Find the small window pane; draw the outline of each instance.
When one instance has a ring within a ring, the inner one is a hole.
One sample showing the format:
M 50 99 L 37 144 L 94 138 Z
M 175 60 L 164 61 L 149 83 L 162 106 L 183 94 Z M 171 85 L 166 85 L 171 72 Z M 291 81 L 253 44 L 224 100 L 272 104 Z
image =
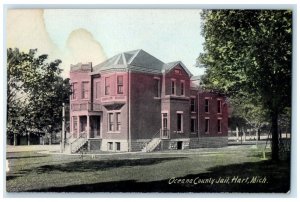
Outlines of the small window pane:
M 209 122 L 210 120 L 209 119 L 205 119 L 205 131 L 206 133 L 209 132 Z
M 184 82 L 181 82 L 181 95 L 184 95 Z
M 191 112 L 195 112 L 195 99 L 193 98 L 191 98 Z
M 113 131 L 113 125 L 114 127 L 113 118 L 113 114 L 111 113 L 109 113 L 108 116 L 109 125 L 108 126 L 109 128 L 108 129 L 109 131 Z
M 209 112 L 209 100 L 207 99 L 205 99 L 205 112 Z
M 217 109 L 218 113 L 221 113 L 221 104 L 222 104 L 221 100 L 218 100 L 218 111 Z
M 119 151 L 120 151 L 120 142 L 116 142 L 115 145 L 116 143 L 116 150 Z
M 109 77 L 106 77 L 105 80 L 105 95 L 109 95 L 110 93 L 110 81 Z
M 196 132 L 196 126 L 195 128 L 196 124 L 196 119 L 191 119 L 191 132 Z
M 116 127 L 117 132 L 118 131 L 120 131 L 121 127 L 121 114 L 120 113 L 116 113 L 117 129 Z
M 177 131 L 182 131 L 182 114 L 177 114 Z
M 175 82 L 173 79 L 171 82 L 171 94 L 174 95 L 175 95 Z
M 217 124 L 218 122 L 218 132 L 221 132 L 221 120 L 219 118 Z
M 123 76 L 117 76 L 117 93 L 119 94 L 123 94 Z

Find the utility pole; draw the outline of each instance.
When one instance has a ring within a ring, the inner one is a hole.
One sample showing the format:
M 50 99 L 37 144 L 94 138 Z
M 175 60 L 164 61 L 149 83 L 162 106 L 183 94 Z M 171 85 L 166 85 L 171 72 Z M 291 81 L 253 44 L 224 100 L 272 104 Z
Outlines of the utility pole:
M 62 126 L 61 141 L 61 152 L 63 152 L 65 148 L 65 103 L 62 103 Z

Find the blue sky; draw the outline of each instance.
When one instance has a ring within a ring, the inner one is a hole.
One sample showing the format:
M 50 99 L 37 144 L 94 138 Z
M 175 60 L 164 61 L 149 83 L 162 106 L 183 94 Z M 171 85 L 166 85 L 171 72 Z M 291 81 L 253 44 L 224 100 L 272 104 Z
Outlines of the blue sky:
M 71 32 L 77 29 L 83 29 L 87 31 L 92 35 L 93 39 L 101 45 L 106 57 L 110 57 L 121 52 L 138 49 L 143 49 L 164 62 L 170 62 L 180 60 L 189 68 L 194 75 L 202 74 L 203 70 L 194 67 L 197 57 L 202 50 L 203 39 L 200 34 L 200 22 L 199 9 L 180 9 L 166 10 L 156 9 L 152 10 L 144 9 L 130 9 L 126 10 L 116 9 L 112 10 L 108 9 L 86 9 L 82 10 L 76 9 L 46 9 L 44 12 L 44 20 L 47 31 L 54 44 L 62 51 L 66 48 L 67 41 Z

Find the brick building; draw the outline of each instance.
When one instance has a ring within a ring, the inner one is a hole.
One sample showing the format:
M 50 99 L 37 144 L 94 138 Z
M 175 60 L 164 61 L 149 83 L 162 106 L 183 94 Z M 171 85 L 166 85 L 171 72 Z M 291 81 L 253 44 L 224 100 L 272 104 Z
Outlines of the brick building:
M 198 85 L 198 78 L 193 76 L 181 61 L 164 63 L 143 50 L 136 50 L 118 54 L 98 65 L 84 64 L 71 65 L 70 76 L 72 87 L 72 92 L 70 103 L 70 128 L 71 136 L 68 140 L 71 146 L 69 148 L 71 152 L 76 152 L 85 145 L 91 151 L 95 150 L 108 151 L 152 151 L 156 149 L 183 149 L 205 147 L 218 147 L 227 145 L 228 121 L 227 107 L 224 96 L 209 92 L 203 92 Z

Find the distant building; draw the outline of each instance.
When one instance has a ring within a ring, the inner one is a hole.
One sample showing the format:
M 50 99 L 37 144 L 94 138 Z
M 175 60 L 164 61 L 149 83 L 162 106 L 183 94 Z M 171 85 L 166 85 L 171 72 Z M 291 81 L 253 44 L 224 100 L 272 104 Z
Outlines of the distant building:
M 71 139 L 67 140 L 71 143 L 70 152 L 76 152 L 85 145 L 91 151 L 95 150 L 108 151 L 152 151 L 158 149 L 183 149 L 205 147 L 219 147 L 227 145 L 228 122 L 227 106 L 224 96 L 211 92 L 205 92 L 200 89 L 198 78 L 193 76 L 181 61 L 164 63 L 143 50 L 136 50 L 118 54 L 98 65 L 86 64 L 71 65 L 70 76 L 70 81 L 72 85 L 72 93 L 70 101 L 70 125 Z

